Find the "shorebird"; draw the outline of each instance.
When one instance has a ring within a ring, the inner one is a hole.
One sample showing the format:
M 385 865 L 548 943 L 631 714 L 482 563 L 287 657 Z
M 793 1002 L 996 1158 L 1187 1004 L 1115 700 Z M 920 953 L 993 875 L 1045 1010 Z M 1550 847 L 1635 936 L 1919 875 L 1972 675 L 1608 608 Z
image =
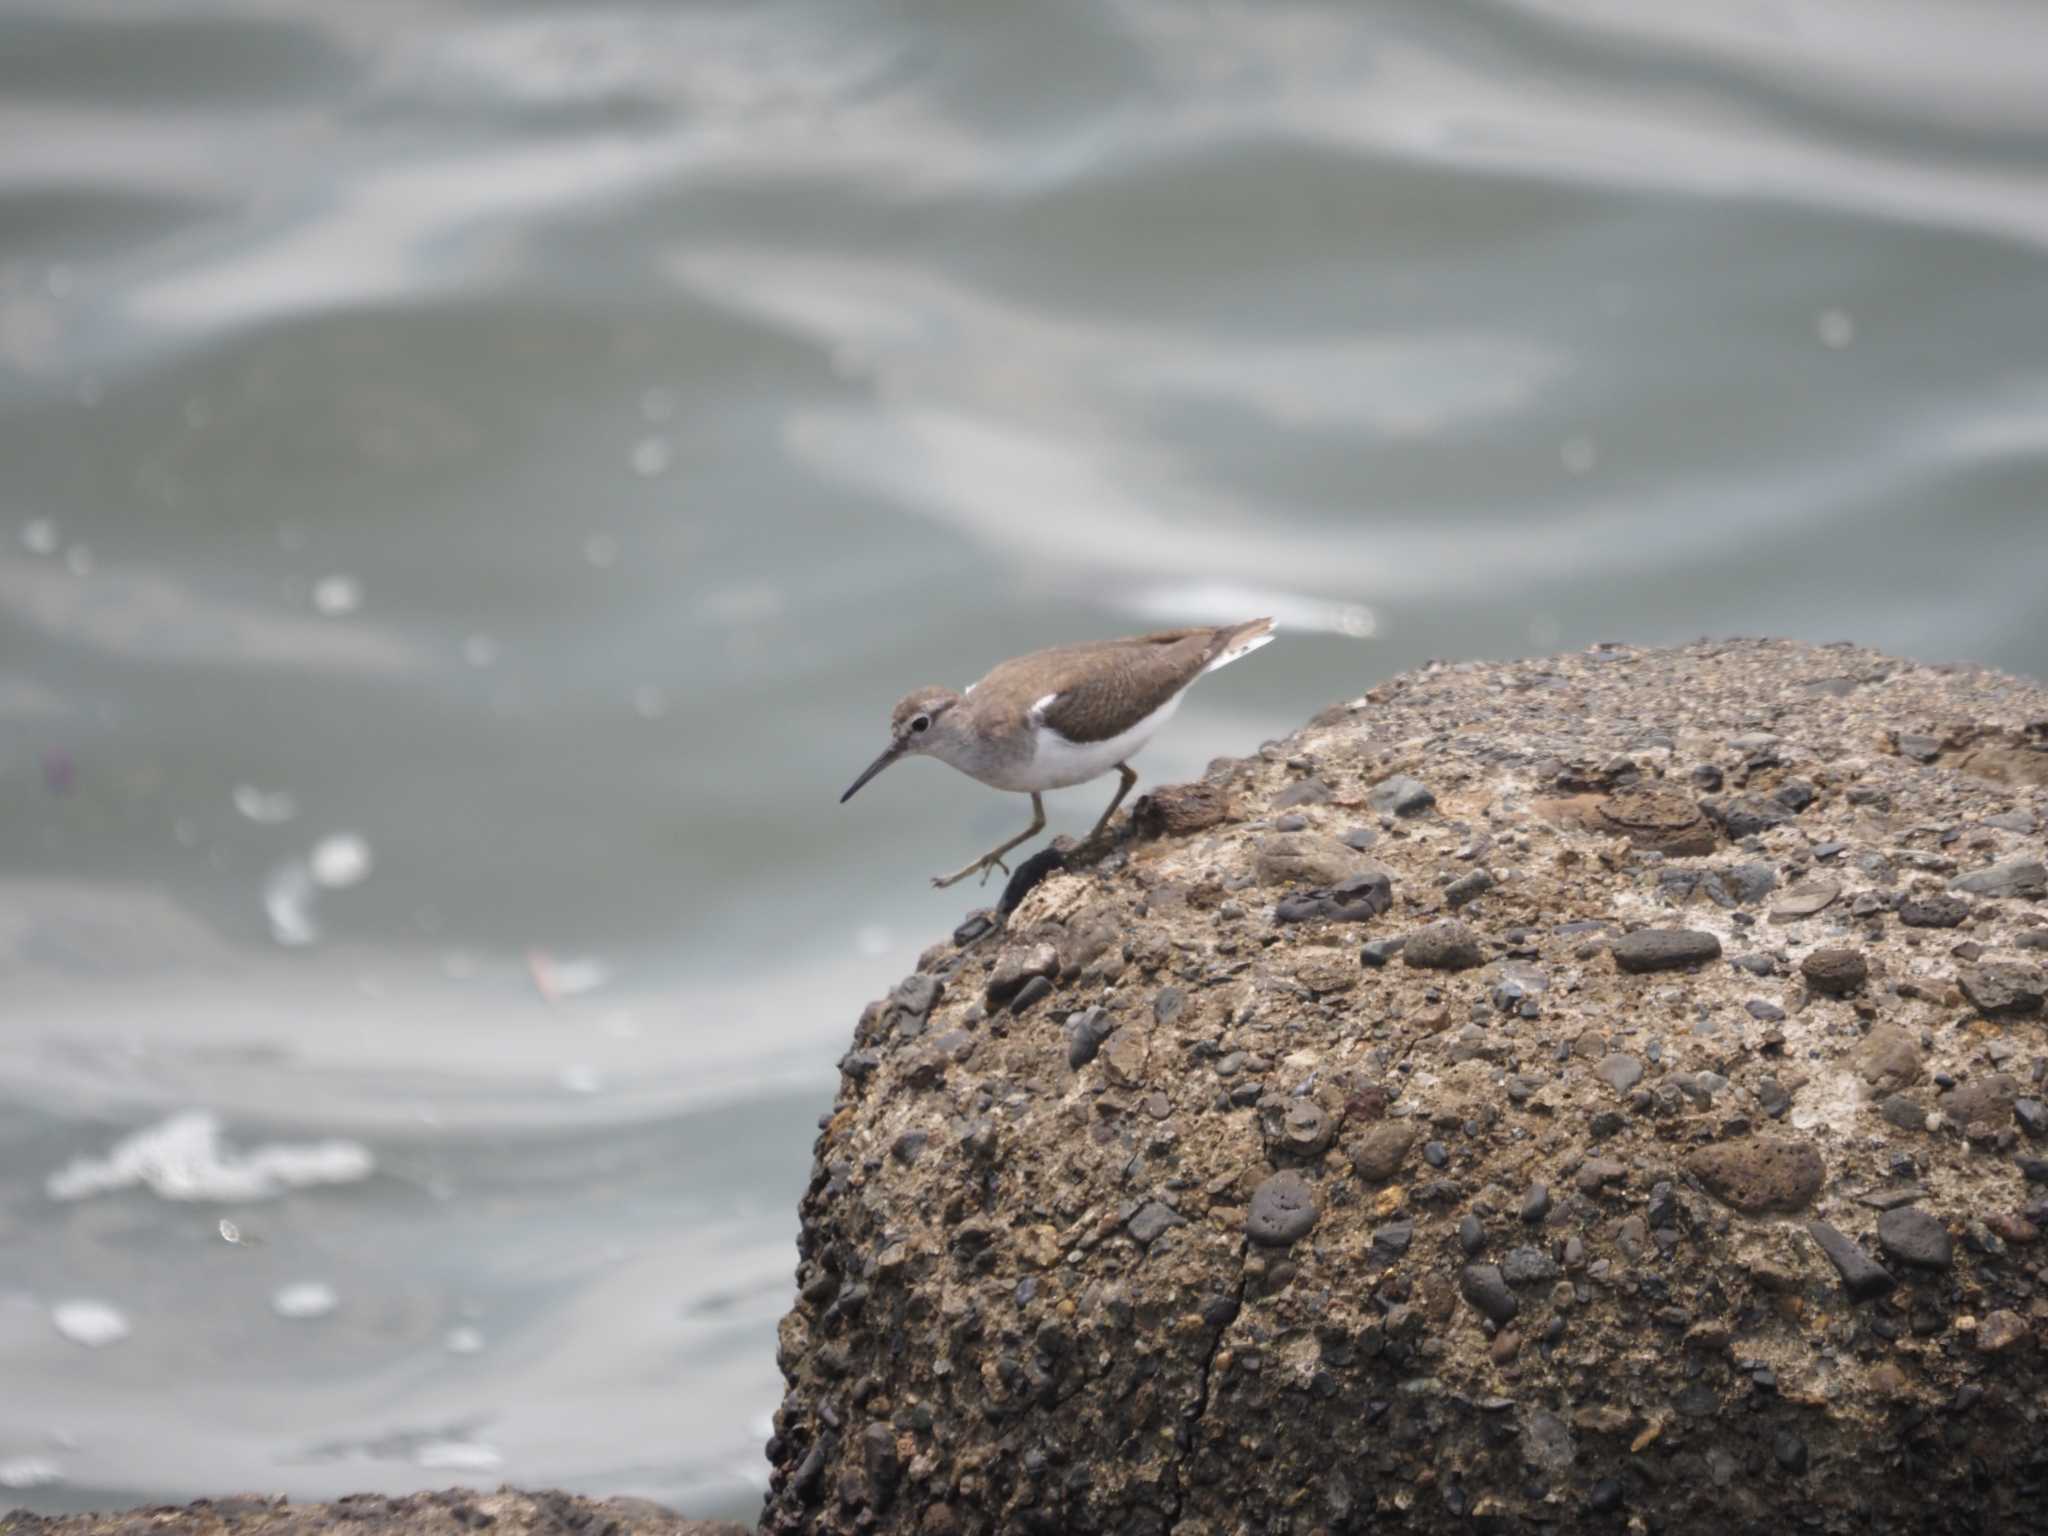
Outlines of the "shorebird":
M 1047 825 L 1040 792 L 1077 785 L 1114 771 L 1121 776 L 1114 796 L 1081 846 L 1096 842 L 1138 777 L 1127 762 L 1172 715 L 1189 687 L 1200 677 L 1251 652 L 1274 638 L 1270 617 L 1232 625 L 1192 628 L 1045 649 L 1003 662 L 960 693 L 937 685 L 914 690 L 894 705 L 888 746 L 840 797 L 842 804 L 884 769 L 905 756 L 932 755 L 991 787 L 1031 795 L 1032 823 L 1021 833 L 951 874 L 932 878 L 938 888 L 999 868 L 1009 873 L 1002 856 L 1038 834 Z

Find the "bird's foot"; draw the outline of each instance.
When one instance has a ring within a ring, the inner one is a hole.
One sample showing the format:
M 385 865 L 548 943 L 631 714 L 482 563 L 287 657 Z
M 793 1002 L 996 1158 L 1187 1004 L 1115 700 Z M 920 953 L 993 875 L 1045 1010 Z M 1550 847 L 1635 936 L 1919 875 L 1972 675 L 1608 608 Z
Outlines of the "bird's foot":
M 949 875 L 931 877 L 934 888 L 946 888 L 978 872 L 981 876 L 981 884 L 985 885 L 989 874 L 995 869 L 1002 869 L 1006 876 L 1011 872 L 998 853 L 989 853 Z

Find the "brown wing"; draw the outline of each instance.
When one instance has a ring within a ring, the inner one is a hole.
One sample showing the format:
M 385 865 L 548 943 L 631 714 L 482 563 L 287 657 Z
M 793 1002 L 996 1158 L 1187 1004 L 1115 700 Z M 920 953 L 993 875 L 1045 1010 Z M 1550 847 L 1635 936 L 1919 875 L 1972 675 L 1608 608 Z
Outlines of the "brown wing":
M 1024 714 L 1049 694 L 1054 697 L 1038 717 L 1071 742 L 1086 743 L 1112 738 L 1165 703 L 1197 678 L 1235 626 L 1220 630 L 1210 627 L 1173 630 L 1109 641 L 1052 648 L 1001 664 L 976 685 L 973 696 Z

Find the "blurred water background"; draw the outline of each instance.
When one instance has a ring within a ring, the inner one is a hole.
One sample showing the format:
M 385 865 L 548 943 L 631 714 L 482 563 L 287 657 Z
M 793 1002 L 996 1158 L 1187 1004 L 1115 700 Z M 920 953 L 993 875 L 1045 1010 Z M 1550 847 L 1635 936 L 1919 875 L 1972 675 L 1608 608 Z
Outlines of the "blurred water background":
M 1163 624 L 1277 614 L 1285 642 L 1207 682 L 1139 765 L 1151 781 L 1188 777 L 1421 660 L 1767 631 L 2048 673 L 2048 12 L 2032 0 L 1642 5 L 1634 0 L 683 4 L 384 0 L 6 0 L 0 7 L 0 1502 L 52 1509 L 265 1488 L 307 1496 L 498 1480 L 653 1496 L 704 1515 L 753 1509 L 810 1140 L 855 1015 L 978 898 L 925 883 L 1022 824 L 1023 803 L 921 762 L 836 805 L 913 683 L 963 683 L 1016 650 Z M 1054 830 L 1081 831 L 1106 789 L 1053 796 Z

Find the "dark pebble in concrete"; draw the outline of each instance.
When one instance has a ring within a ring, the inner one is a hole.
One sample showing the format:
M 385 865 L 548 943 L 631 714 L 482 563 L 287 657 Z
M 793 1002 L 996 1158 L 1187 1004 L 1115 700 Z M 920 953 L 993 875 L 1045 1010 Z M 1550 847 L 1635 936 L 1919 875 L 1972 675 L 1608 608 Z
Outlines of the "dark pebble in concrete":
M 1299 781 L 1283 789 L 1274 797 L 1273 804 L 1279 808 L 1326 803 L 1333 797 L 1330 787 L 1319 779 L 1311 777 Z
M 1541 1182 L 1531 1184 L 1523 1198 L 1520 1209 L 1520 1218 L 1523 1222 L 1531 1224 L 1541 1223 L 1548 1215 L 1552 1207 L 1552 1198 L 1547 1185 Z
M 1483 964 L 1484 955 L 1478 937 L 1471 928 L 1460 920 L 1446 919 L 1428 925 L 1409 936 L 1403 951 L 1404 962 L 1410 967 L 1419 969 L 1462 970 Z
M 1775 1459 L 1784 1470 L 1794 1474 L 1803 1474 L 1807 1469 L 1809 1462 L 1809 1452 L 1805 1440 L 1793 1431 L 1785 1430 L 1776 1435 L 1773 1448 Z
M 1431 1140 L 1424 1145 L 1423 1154 L 1426 1162 L 1433 1168 L 1441 1169 L 1447 1165 L 1449 1160 L 1448 1150 L 1442 1142 Z
M 1370 1257 L 1375 1266 L 1381 1268 L 1390 1267 L 1407 1252 L 1413 1241 L 1414 1225 L 1412 1221 L 1401 1221 L 1376 1229 L 1371 1236 Z
M 1796 814 L 1810 807 L 1818 797 L 1814 786 L 1804 780 L 1790 779 L 1781 784 L 1771 797 L 1777 804 Z
M 1771 801 L 1751 796 L 1742 796 L 1731 800 L 1721 807 L 1719 817 L 1730 840 L 1739 841 L 1785 823 L 1792 815 L 1785 808 Z
M 1878 1224 L 1879 1247 L 1887 1257 L 1899 1263 L 1923 1269 L 1942 1270 L 1950 1267 L 1953 1260 L 1953 1245 L 1948 1231 L 1936 1217 L 1917 1207 L 1904 1206 L 1881 1213 Z
M 1520 1246 L 1511 1250 L 1502 1262 L 1501 1273 L 1508 1285 L 1523 1285 L 1555 1281 L 1560 1273 L 1557 1264 L 1541 1249 L 1531 1246 Z
M 1494 883 L 1492 876 L 1486 870 L 1475 870 L 1448 885 L 1445 892 L 1446 901 L 1454 909 L 1461 908 L 1491 889 Z
M 1596 1074 L 1618 1094 L 1626 1094 L 1641 1082 L 1644 1075 L 1644 1065 L 1637 1057 L 1624 1053 L 1613 1053 L 1602 1059 L 1595 1069 Z
M 1854 1301 L 1865 1301 L 1884 1295 L 1893 1289 L 1896 1283 L 1892 1275 L 1866 1253 L 1860 1246 L 1826 1222 L 1814 1220 L 1807 1223 L 1807 1230 L 1838 1271 L 1845 1291 Z
M 1577 1183 L 1582 1192 L 1589 1194 L 1597 1194 L 1609 1184 L 1625 1179 L 1627 1172 L 1626 1165 L 1616 1160 L 1607 1158 L 1592 1158 L 1581 1165 L 1577 1175 Z
M 1379 836 L 1377 829 L 1369 826 L 1359 826 L 1348 829 L 1339 838 L 1345 845 L 1357 851 L 1364 851 L 1370 849 L 1377 843 Z
M 943 989 L 940 980 L 936 977 L 920 972 L 911 975 L 898 984 L 891 996 L 892 1004 L 906 1014 L 920 1018 L 929 1014 L 940 998 Z
M 1092 1007 L 1069 1018 L 1067 1023 L 1068 1041 L 1068 1059 L 1070 1067 L 1077 1070 L 1092 1061 L 1102 1046 L 1116 1030 L 1118 1023 L 1098 1007 Z
M 1361 963 L 1367 967 L 1376 968 L 1384 967 L 1394 956 L 1400 953 L 1406 943 L 1405 938 L 1381 938 L 1368 942 L 1361 948 Z
M 1884 1099 L 1879 1106 L 1880 1117 L 1890 1124 L 1905 1130 L 1920 1131 L 1925 1129 L 1927 1121 L 1927 1110 L 1912 1099 L 1902 1094 L 1893 1094 Z
M 892 1144 L 891 1151 L 896 1160 L 908 1166 L 915 1163 L 929 1141 L 930 1135 L 927 1131 L 916 1130 L 903 1132 Z
M 1394 776 L 1377 783 L 1367 795 L 1367 806 L 1377 813 L 1404 816 L 1419 814 L 1435 804 L 1435 796 L 1427 786 L 1412 777 Z
M 1032 976 L 1018 991 L 1008 1007 L 1012 1014 L 1020 1015 L 1052 992 L 1053 984 L 1046 976 Z
M 1500 1267 L 1488 1264 L 1466 1265 L 1461 1274 L 1461 1291 L 1466 1300 L 1491 1321 L 1501 1325 L 1514 1318 L 1519 1312 L 1519 1302 L 1508 1286 Z
M 982 909 L 973 913 L 954 930 L 952 936 L 957 945 L 966 945 L 988 933 L 995 926 L 996 914 L 992 909 Z
M 1898 920 L 1905 926 L 1923 928 L 1954 928 L 1967 919 L 1971 911 L 1969 904 L 1953 896 L 1937 895 L 1909 897 L 1900 902 L 1897 911 Z
M 2044 1002 L 2044 992 L 2048 992 L 2048 977 L 2037 967 L 1995 962 L 1959 967 L 1957 979 L 1965 995 L 1982 1014 L 1993 1017 L 2026 1015 L 2041 1012 Z
M 1271 1246 L 1288 1246 L 1306 1234 L 1316 1224 L 1318 1210 L 1313 1191 L 1304 1179 L 1292 1172 L 1284 1172 L 1267 1178 L 1254 1192 L 1247 1215 L 1246 1234 L 1255 1242 Z
M 1131 1237 L 1142 1245 L 1148 1246 L 1166 1231 L 1186 1224 L 1185 1218 L 1161 1201 L 1149 1201 L 1140 1207 L 1128 1220 L 1126 1229 Z
M 1830 947 L 1813 950 L 1801 960 L 1801 971 L 1808 985 L 1815 991 L 1831 996 L 1846 996 L 1860 989 L 1868 980 L 1868 964 L 1861 951 L 1845 947 Z
M 1467 1256 L 1476 1255 L 1485 1246 L 1486 1236 L 1484 1226 L 1476 1215 L 1468 1213 L 1461 1218 L 1457 1231 L 1459 1245 Z
M 2040 1139 L 2048 1136 L 2048 1105 L 2036 1098 L 2024 1098 L 2016 1101 L 2014 1108 L 2015 1118 L 2021 1129 L 2031 1138 Z
M 1699 930 L 1641 929 L 1615 940 L 1611 948 L 1617 967 L 1624 972 L 1639 974 L 1685 968 L 1718 958 L 1722 952 L 1719 941 L 1713 934 Z
M 2048 894 L 2048 868 L 2038 859 L 2019 857 L 2010 859 L 1961 875 L 1951 882 L 1951 889 L 1985 897 L 2037 899 Z

